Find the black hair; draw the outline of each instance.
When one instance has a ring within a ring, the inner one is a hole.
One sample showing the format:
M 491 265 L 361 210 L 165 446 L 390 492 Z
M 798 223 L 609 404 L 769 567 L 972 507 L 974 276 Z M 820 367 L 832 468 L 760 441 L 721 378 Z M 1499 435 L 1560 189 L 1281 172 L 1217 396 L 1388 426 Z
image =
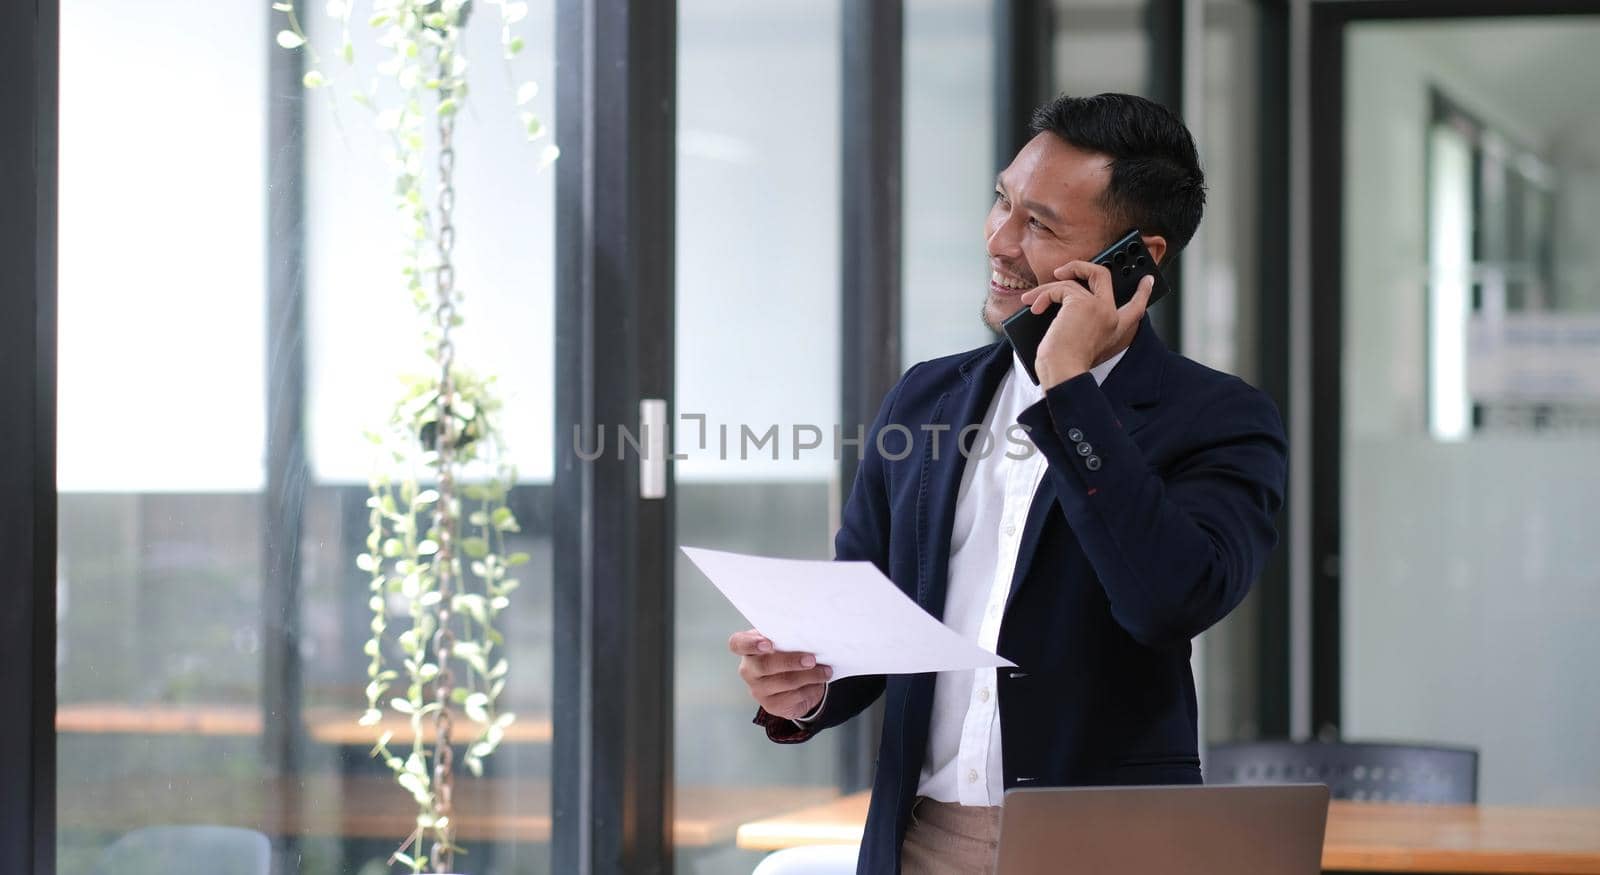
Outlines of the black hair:
M 1033 135 L 1048 131 L 1074 147 L 1111 156 L 1111 176 L 1103 196 L 1104 207 L 1126 228 L 1138 227 L 1144 234 L 1163 236 L 1169 246 L 1162 262 L 1170 262 L 1191 240 L 1201 220 L 1205 198 L 1204 179 L 1193 138 L 1181 120 L 1167 108 L 1143 97 L 1117 93 L 1105 93 L 1089 97 L 1058 96 L 1033 111 L 1030 128 Z

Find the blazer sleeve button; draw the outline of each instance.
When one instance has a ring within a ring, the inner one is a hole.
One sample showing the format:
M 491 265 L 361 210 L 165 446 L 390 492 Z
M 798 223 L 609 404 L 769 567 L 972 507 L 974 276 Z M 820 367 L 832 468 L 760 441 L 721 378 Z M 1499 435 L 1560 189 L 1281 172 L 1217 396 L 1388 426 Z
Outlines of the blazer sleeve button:
M 1093 448 L 1088 442 L 1081 442 L 1077 444 L 1076 449 L 1080 456 L 1090 456 L 1093 452 Z
M 1102 460 L 1097 456 L 1091 455 L 1086 458 L 1085 464 L 1089 471 L 1098 471 L 1102 466 Z

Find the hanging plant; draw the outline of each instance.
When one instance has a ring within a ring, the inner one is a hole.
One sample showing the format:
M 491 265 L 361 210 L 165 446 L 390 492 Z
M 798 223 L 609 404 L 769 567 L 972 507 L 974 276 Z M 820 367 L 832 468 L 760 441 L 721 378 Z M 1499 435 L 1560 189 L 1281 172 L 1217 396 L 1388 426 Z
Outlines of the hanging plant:
M 512 570 L 530 560 L 526 553 L 508 552 L 507 537 L 520 529 L 506 501 L 516 476 L 502 449 L 492 377 L 478 378 L 457 363 L 453 332 L 461 323 L 462 293 L 454 285 L 455 117 L 468 92 L 468 61 L 460 43 L 473 0 L 374 0 L 364 18 L 384 53 L 367 88 L 350 92 L 388 138 L 386 159 L 395 173 L 394 205 L 403 222 L 400 274 L 421 322 L 421 349 L 429 364 L 426 376 L 410 378 L 385 427 L 369 434 L 382 460 L 370 481 L 368 537 L 355 565 L 370 577 L 371 636 L 364 645 L 369 681 L 361 725 L 377 727 L 388 709 L 406 717 L 412 729 L 410 749 L 395 746 L 392 731 L 378 734 L 371 753 L 384 761 L 419 808 L 415 828 L 390 858 L 414 872 L 449 872 L 458 851 L 452 802 L 457 748 L 468 771 L 481 776 L 484 759 L 495 751 L 515 716 L 500 707 L 510 668 L 498 622 L 518 584 Z M 273 3 L 287 24 L 276 38 L 282 49 L 307 53 L 306 89 L 325 89 L 336 84 L 324 57 L 314 50 L 293 2 Z M 526 2 L 476 0 L 498 11 L 502 60 L 509 66 L 524 48 L 512 28 L 528 14 Z M 339 36 L 336 68 L 354 74 L 356 58 L 350 32 L 353 4 L 331 0 L 324 9 Z M 539 119 L 525 108 L 538 92 L 534 82 L 517 87 L 518 122 L 530 142 L 544 135 Z M 433 166 L 436 188 L 432 197 L 424 190 L 425 168 Z M 541 169 L 556 158 L 556 148 L 547 144 L 539 157 Z

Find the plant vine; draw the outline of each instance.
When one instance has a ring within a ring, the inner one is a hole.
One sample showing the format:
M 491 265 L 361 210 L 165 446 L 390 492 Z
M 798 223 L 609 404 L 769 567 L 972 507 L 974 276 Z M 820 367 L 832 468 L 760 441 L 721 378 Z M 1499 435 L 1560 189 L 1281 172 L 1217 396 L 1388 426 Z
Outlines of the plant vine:
M 350 92 L 388 139 L 386 159 L 395 176 L 393 205 L 402 221 L 401 276 L 420 320 L 422 347 L 432 366 L 427 376 L 410 378 L 385 427 L 369 434 L 382 462 L 369 483 L 369 532 L 355 565 L 369 576 L 370 636 L 363 647 L 369 680 L 361 725 L 377 727 L 391 710 L 410 722 L 411 745 L 397 748 L 392 730 L 379 733 L 371 753 L 385 762 L 419 807 L 415 828 L 390 859 L 416 872 L 449 870 L 457 853 L 453 804 L 454 724 L 458 714 L 473 725 L 472 739 L 463 746 L 462 764 L 479 777 L 516 716 L 500 706 L 510 669 L 499 621 L 519 583 L 512 570 L 530 560 L 526 553 L 509 551 L 508 536 L 520 530 L 507 501 L 516 473 L 504 460 L 493 377 L 481 378 L 457 365 L 452 331 L 461 325 L 462 294 L 454 285 L 454 120 L 470 92 L 462 35 L 474 2 L 497 10 L 501 53 L 508 71 L 525 46 L 513 28 L 528 15 L 528 3 L 511 0 L 374 0 L 366 19 L 382 55 L 368 87 Z M 287 25 L 275 38 L 283 50 L 305 51 L 308 64 L 301 83 L 308 89 L 326 89 L 335 84 L 325 56 L 316 51 L 293 2 L 277 2 Z M 338 65 L 353 74 L 356 56 L 351 30 L 354 3 L 329 0 L 324 11 L 339 33 Z M 542 137 L 545 129 L 528 107 L 538 89 L 530 80 L 516 87 L 519 124 L 530 142 Z M 434 133 L 436 192 L 424 191 L 431 121 Z M 541 168 L 557 158 L 555 146 L 546 144 L 538 161 Z

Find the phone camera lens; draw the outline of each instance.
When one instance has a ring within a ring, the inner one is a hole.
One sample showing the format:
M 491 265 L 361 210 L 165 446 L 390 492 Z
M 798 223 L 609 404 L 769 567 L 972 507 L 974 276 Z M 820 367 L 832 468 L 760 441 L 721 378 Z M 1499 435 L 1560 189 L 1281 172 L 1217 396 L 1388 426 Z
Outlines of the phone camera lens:
M 1135 266 L 1143 266 L 1146 262 L 1146 257 L 1141 255 L 1136 258 L 1134 262 Z
M 1139 251 L 1140 247 L 1140 243 L 1137 241 L 1133 241 L 1128 244 L 1127 251 L 1130 252 L 1135 252 Z
M 1121 273 L 1123 276 L 1127 276 L 1131 274 L 1133 269 L 1132 266 L 1124 265 L 1121 269 Z
M 1113 255 L 1113 260 L 1116 265 L 1121 266 L 1126 265 L 1128 259 L 1126 253 L 1122 252 L 1118 252 Z

